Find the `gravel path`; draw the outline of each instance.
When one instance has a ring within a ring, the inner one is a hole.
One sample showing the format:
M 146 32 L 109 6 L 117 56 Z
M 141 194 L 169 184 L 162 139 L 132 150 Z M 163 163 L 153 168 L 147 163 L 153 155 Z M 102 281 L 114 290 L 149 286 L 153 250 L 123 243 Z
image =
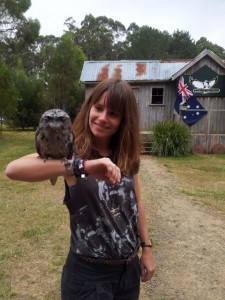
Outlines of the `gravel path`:
M 149 224 L 153 229 L 153 239 L 155 242 L 155 254 L 157 265 L 157 270 L 151 282 L 142 285 L 142 291 L 140 300 L 154 299 L 161 300 L 167 299 L 225 300 L 225 216 L 218 213 L 194 201 L 194 198 L 185 196 L 181 194 L 180 189 L 182 186 L 173 175 L 169 172 L 153 158 L 144 156 L 141 167 L 140 178 L 143 199 L 146 208 Z

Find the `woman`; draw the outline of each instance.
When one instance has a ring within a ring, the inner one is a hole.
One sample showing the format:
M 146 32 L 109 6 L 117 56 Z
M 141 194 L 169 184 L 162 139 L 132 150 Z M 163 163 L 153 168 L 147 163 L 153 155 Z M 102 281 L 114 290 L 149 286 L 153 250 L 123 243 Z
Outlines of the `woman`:
M 64 202 L 70 213 L 71 241 L 69 253 L 63 269 L 61 290 L 63 300 L 74 299 L 84 300 L 107 299 L 121 299 L 133 300 L 138 299 L 140 290 L 140 277 L 143 282 L 150 280 L 154 272 L 155 268 L 151 242 L 147 228 L 146 218 L 140 194 L 138 175 L 140 160 L 140 144 L 138 111 L 134 94 L 128 83 L 117 79 L 109 79 L 98 84 L 84 103 L 73 125 L 75 136 L 75 151 L 73 160 L 49 160 L 45 161 L 34 154 L 28 155 L 9 163 L 6 169 L 6 175 L 11 179 L 27 181 L 38 181 L 64 175 L 66 190 Z M 141 244 L 142 250 L 140 260 L 137 254 Z

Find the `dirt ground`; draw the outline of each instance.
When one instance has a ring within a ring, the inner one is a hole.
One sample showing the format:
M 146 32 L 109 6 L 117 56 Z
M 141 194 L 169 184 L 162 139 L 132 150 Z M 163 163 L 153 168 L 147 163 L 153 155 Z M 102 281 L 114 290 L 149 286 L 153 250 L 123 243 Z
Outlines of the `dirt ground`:
M 157 269 L 154 276 L 151 281 L 142 285 L 142 291 L 140 300 L 154 299 L 161 300 L 167 299 L 225 300 L 225 216 L 208 208 L 196 201 L 194 198 L 182 195 L 181 190 L 182 184 L 174 175 L 169 172 L 153 158 L 147 157 L 142 160 L 142 169 L 140 181 L 142 190 L 142 195 L 145 205 L 149 224 L 153 229 L 153 239 L 155 242 L 154 251 L 157 265 Z

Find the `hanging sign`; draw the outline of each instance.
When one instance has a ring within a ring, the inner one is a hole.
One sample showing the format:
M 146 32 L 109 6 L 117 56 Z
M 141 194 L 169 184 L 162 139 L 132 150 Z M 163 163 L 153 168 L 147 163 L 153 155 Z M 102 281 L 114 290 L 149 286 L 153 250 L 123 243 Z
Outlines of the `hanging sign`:
M 207 66 L 206 65 L 202 67 L 197 71 L 191 75 L 184 75 L 184 82 L 188 83 L 189 88 L 195 96 L 207 96 L 207 97 L 211 96 L 224 97 L 225 95 L 225 75 L 220 75 L 215 72 Z

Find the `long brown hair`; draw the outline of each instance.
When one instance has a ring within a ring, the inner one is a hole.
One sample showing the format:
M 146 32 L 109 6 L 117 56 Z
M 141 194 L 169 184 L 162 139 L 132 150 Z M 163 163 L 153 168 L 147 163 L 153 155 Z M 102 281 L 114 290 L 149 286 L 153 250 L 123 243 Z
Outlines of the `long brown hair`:
M 83 104 L 73 124 L 73 128 L 75 135 L 75 149 L 77 154 L 83 158 L 88 159 L 95 158 L 95 151 L 92 139 L 92 133 L 89 126 L 89 115 L 91 107 L 97 102 L 103 93 L 107 92 L 107 106 L 113 110 L 119 111 L 121 115 L 121 123 L 119 128 L 112 138 L 111 143 L 114 161 L 124 174 L 131 175 L 138 172 L 140 163 L 140 154 L 141 146 L 139 128 L 139 115 L 135 97 L 132 89 L 126 81 L 117 79 L 107 79 L 96 85 L 90 93 L 88 99 Z

